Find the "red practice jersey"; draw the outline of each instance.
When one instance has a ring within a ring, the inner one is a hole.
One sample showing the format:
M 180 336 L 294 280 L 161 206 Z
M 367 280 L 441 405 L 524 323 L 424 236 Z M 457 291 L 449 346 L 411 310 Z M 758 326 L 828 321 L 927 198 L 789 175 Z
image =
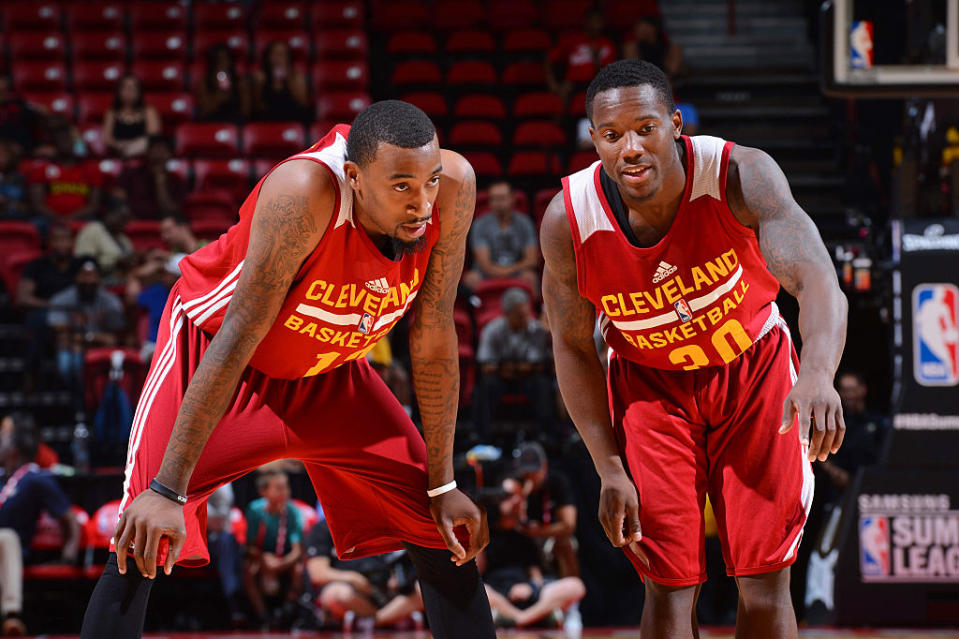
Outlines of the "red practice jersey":
M 775 300 L 780 284 L 767 269 L 754 232 L 740 223 L 730 211 L 726 197 L 726 178 L 732 142 L 709 136 L 683 137 L 687 159 L 685 187 L 680 207 L 667 234 L 656 245 L 641 249 L 630 242 L 617 221 L 601 185 L 601 162 L 562 179 L 565 205 L 573 239 L 579 292 L 596 306 L 605 340 L 614 351 L 638 364 L 663 369 L 686 370 L 723 365 L 735 359 L 775 325 L 779 315 Z
M 439 235 L 439 210 L 434 213 L 425 235 L 426 248 L 395 261 L 384 256 L 364 230 L 353 219 L 353 191 L 345 180 L 344 166 L 349 125 L 338 125 L 309 149 L 284 160 L 307 159 L 323 165 L 332 176 L 336 191 L 335 211 L 319 244 L 298 270 L 276 320 L 254 353 L 249 365 L 273 378 L 294 379 L 323 373 L 366 354 L 409 309 L 424 279 L 430 252 Z M 187 316 L 201 329 L 212 336 L 220 327 L 241 273 L 250 236 L 251 222 L 264 176 L 241 206 L 239 221 L 215 242 L 181 260 L 180 298 Z

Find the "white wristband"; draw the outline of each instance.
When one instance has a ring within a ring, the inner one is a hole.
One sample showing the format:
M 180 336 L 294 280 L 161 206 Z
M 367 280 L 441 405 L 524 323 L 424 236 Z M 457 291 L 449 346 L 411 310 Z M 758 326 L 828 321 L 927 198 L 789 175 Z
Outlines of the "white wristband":
M 433 489 L 427 490 L 427 496 L 430 498 L 436 497 L 451 491 L 457 487 L 457 482 L 454 480 L 446 484 Z

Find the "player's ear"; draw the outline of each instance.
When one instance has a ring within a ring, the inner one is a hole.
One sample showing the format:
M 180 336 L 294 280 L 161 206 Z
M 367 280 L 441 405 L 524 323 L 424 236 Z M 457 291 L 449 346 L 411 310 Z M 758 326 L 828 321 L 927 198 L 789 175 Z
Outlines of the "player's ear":
M 361 182 L 359 166 L 354 162 L 347 159 L 344 163 L 344 170 L 347 183 L 356 191 L 361 186 Z
M 681 112 L 677 109 L 675 109 L 672 116 L 672 122 L 674 129 L 674 139 L 679 139 L 682 133 L 683 124 Z

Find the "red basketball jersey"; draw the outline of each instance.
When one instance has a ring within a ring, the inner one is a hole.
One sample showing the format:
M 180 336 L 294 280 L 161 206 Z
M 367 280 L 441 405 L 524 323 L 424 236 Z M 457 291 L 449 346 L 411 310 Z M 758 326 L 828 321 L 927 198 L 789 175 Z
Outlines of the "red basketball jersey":
M 729 363 L 774 326 L 779 314 L 774 301 L 780 285 L 767 269 L 754 232 L 737 221 L 728 207 L 725 189 L 731 143 L 711 136 L 682 137 L 687 152 L 686 181 L 681 205 L 667 234 L 654 246 L 642 249 L 630 243 L 614 216 L 600 183 L 601 162 L 563 179 L 565 206 L 573 237 L 579 292 L 596 306 L 604 338 L 613 350 L 636 363 L 657 368 L 690 370 Z
M 439 210 L 435 211 L 425 236 L 425 249 L 392 261 L 380 252 L 362 227 L 353 221 L 353 189 L 345 182 L 344 164 L 349 126 L 339 124 L 309 149 L 285 160 L 306 159 L 321 163 L 332 175 L 336 191 L 335 211 L 320 242 L 298 270 L 275 322 L 254 353 L 249 365 L 271 377 L 289 379 L 307 377 L 326 372 L 343 363 L 364 356 L 409 309 L 423 281 L 431 249 L 439 235 Z M 212 336 L 220 327 L 241 273 L 249 239 L 253 214 L 264 176 L 241 206 L 239 221 L 215 242 L 181 260 L 180 298 L 187 316 L 200 328 Z

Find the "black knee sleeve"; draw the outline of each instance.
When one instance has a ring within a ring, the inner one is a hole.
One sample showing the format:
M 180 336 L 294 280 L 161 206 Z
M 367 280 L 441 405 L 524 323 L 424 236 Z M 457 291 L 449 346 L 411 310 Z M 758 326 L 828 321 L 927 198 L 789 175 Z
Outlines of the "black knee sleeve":
M 474 561 L 462 566 L 457 566 L 450 560 L 451 552 L 447 549 L 430 549 L 410 544 L 405 544 L 417 574 L 431 631 L 436 639 L 470 639 L 491 638 L 495 636 L 489 603 Z
M 142 576 L 134 565 L 130 567 L 130 561 L 125 576 L 119 573 L 116 555 L 111 553 L 106 564 L 105 569 L 93 592 L 84 617 L 80 639 L 139 639 L 142 634 L 148 600 L 153 581 Z

